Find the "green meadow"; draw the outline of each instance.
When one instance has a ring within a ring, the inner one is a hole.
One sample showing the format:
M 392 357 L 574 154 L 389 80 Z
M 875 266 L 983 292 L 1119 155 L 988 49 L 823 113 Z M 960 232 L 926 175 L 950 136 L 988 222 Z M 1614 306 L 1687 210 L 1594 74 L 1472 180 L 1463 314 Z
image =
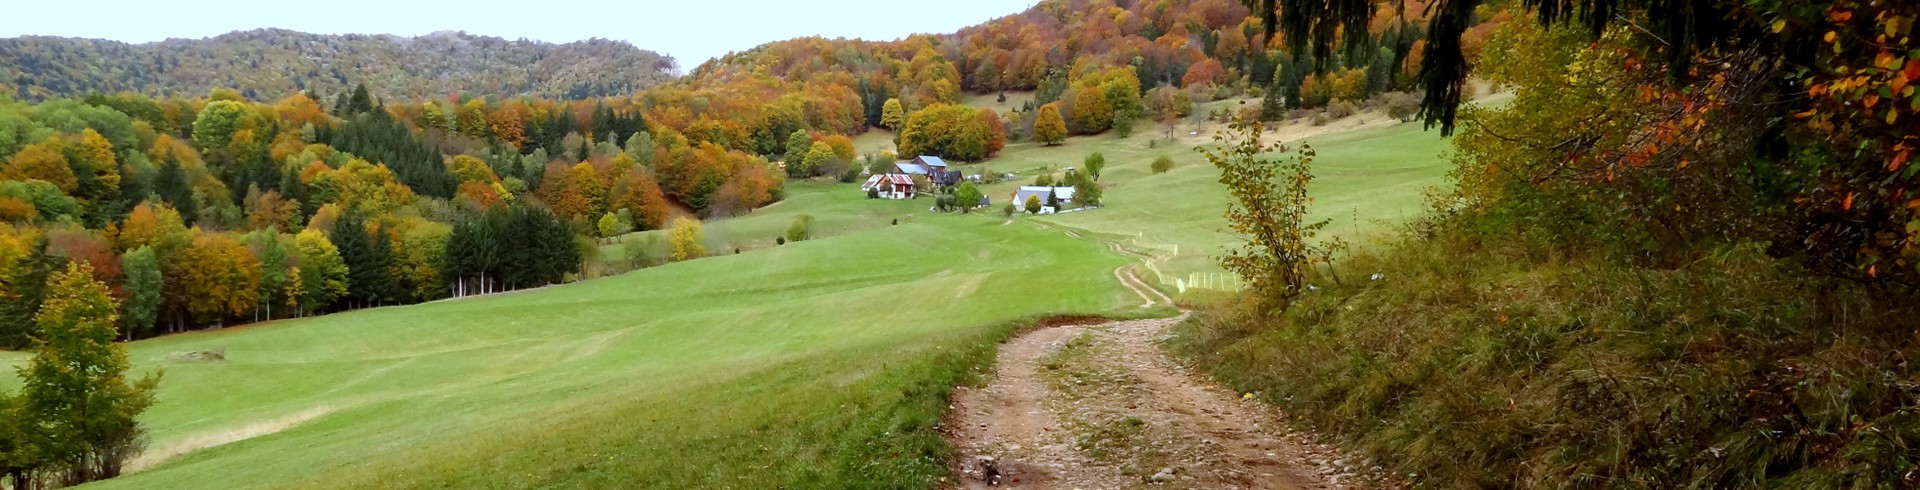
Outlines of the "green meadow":
M 931 429 L 945 409 L 946 390 L 991 359 L 992 347 L 1018 320 L 1040 313 L 1117 313 L 1139 302 L 1109 274 L 1124 261 L 1091 243 L 1028 225 L 981 218 L 945 216 L 857 234 L 809 241 L 764 251 L 684 262 L 608 278 L 533 291 L 361 311 L 142 341 L 130 347 L 137 370 L 166 369 L 157 405 L 145 416 L 156 452 L 215 441 L 264 426 L 286 425 L 276 432 L 188 453 L 143 472 L 99 483 L 102 488 L 380 487 L 623 487 L 929 486 L 945 475 L 946 447 Z M 172 353 L 225 348 L 227 362 L 169 361 Z

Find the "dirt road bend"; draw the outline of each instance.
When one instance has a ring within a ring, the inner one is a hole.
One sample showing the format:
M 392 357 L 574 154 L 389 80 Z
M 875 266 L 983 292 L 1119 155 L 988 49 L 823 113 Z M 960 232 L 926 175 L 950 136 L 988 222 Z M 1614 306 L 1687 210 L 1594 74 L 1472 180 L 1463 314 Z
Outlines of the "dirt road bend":
M 1344 488 L 1356 479 L 1342 469 L 1349 467 L 1332 448 L 1314 444 L 1284 428 L 1283 418 L 1268 405 L 1239 396 L 1175 364 L 1157 345 L 1184 316 L 1180 317 L 1047 327 L 1002 344 L 993 377 L 985 388 L 957 388 L 945 430 L 958 452 L 952 468 L 962 477 L 956 488 L 1097 489 L 1148 488 L 1235 488 L 1322 489 Z M 1115 274 L 1149 304 L 1158 300 L 1133 285 L 1146 285 L 1124 267 Z

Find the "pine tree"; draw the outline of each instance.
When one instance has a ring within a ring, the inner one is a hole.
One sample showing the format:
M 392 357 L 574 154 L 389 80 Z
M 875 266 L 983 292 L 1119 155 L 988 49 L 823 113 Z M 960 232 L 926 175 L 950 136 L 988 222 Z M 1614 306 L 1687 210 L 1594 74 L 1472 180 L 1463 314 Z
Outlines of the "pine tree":
M 184 169 L 178 161 L 169 156 L 160 163 L 154 185 L 156 193 L 164 201 L 185 217 L 193 217 L 198 215 L 197 205 L 193 198 L 193 192 L 187 183 Z
M 384 237 L 370 231 L 364 218 L 356 215 L 347 215 L 336 221 L 327 238 L 336 246 L 339 254 L 347 269 L 347 289 L 344 298 L 350 302 L 350 306 L 373 306 L 383 301 L 391 287 L 391 276 L 388 270 L 391 263 L 391 245 L 381 246 Z

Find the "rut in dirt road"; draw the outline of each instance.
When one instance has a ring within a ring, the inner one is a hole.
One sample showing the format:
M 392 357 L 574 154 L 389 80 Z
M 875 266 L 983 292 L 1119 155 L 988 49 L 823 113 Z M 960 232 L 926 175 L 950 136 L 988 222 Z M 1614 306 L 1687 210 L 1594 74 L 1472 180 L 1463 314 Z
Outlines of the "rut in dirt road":
M 1045 328 L 1011 340 L 1001 347 L 994 376 L 985 388 L 957 388 L 947 433 L 959 453 L 953 464 L 964 488 L 1247 488 L 1312 489 L 1339 488 L 1353 477 L 1343 473 L 1333 451 L 1286 431 L 1279 414 L 1264 404 L 1244 399 L 1185 371 L 1164 355 L 1156 344 L 1184 316 Z M 1157 293 L 1123 267 L 1115 275 L 1151 305 L 1155 300 L 1140 288 Z

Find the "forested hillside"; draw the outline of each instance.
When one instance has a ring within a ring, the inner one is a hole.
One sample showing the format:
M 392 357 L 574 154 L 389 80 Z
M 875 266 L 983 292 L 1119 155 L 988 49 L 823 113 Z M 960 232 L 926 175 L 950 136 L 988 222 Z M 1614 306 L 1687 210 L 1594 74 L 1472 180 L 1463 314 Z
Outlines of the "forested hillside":
M 198 96 L 216 88 L 234 88 L 251 101 L 274 100 L 301 90 L 314 94 L 339 94 L 364 81 L 377 92 L 400 98 L 417 99 L 464 93 L 505 96 L 524 95 L 571 100 L 627 94 L 671 79 L 675 64 L 672 58 L 622 42 L 598 39 L 562 44 L 472 35 L 461 32 L 440 32 L 418 37 L 383 35 L 319 35 L 279 29 L 258 29 L 202 39 L 170 39 L 154 43 L 132 44 L 108 40 L 33 36 L 0 40 L 0 84 L 13 85 L 12 95 L 21 100 L 131 91 L 153 96 Z

